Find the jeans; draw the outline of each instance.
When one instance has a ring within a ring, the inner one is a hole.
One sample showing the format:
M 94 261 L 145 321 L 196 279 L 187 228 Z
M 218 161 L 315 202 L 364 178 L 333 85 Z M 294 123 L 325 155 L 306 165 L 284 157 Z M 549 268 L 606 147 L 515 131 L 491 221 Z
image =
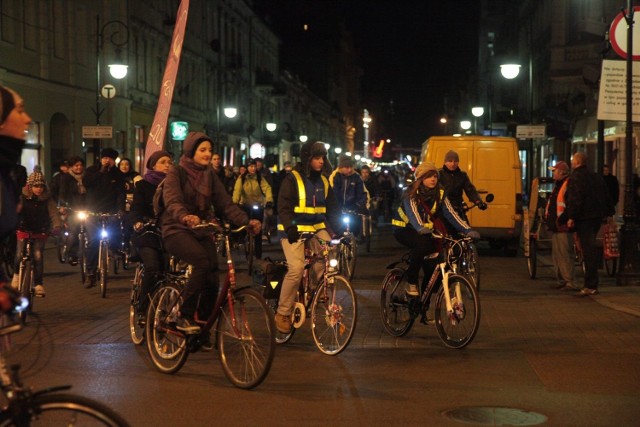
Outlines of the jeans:
M 43 284 L 43 278 L 44 262 L 43 253 L 46 239 L 33 239 L 31 249 L 33 260 L 33 281 L 32 286 Z M 17 242 L 15 264 L 15 270 L 14 274 L 19 274 L 19 268 L 22 257 L 22 253 L 26 246 L 26 239 L 18 239 Z
M 573 239 L 572 234 L 567 232 L 552 232 L 552 258 L 556 271 L 556 275 L 558 280 L 558 284 L 564 286 L 568 285 L 574 287 L 574 262 Z
M 435 268 L 436 260 L 424 260 L 424 257 L 437 251 L 430 235 L 421 235 L 416 230 L 411 227 L 403 227 L 394 229 L 394 236 L 398 242 L 410 249 L 410 263 L 407 272 L 407 281 L 411 284 L 418 284 L 419 269 L 422 267 L 425 274 L 423 282 L 423 287 L 426 282 L 431 276 Z
M 183 302 L 180 309 L 182 317 L 192 318 L 197 310 L 199 319 L 206 320 L 212 312 L 219 289 L 218 264 L 215 243 L 210 235 L 202 237 L 196 237 L 191 231 L 184 231 L 172 235 L 164 239 L 165 248 L 167 252 L 192 266 L 192 271 L 183 294 Z

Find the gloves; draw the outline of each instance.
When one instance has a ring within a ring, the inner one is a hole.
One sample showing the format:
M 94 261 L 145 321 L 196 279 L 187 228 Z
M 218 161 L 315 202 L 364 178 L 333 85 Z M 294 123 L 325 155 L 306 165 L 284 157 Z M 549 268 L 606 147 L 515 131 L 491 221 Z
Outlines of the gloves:
M 487 209 L 487 207 L 488 207 L 486 203 L 482 201 L 479 201 L 477 204 L 478 208 L 483 211 Z
M 297 242 L 300 236 L 300 234 L 297 229 L 297 226 L 291 226 L 286 230 L 288 242 L 292 244 Z
M 480 235 L 479 232 L 472 230 L 471 230 L 466 233 L 466 236 L 471 238 L 475 240 L 476 240 L 480 239 Z
M 421 235 L 428 235 L 432 233 L 432 229 L 431 229 L 427 227 L 423 227 L 419 229 L 418 232 Z

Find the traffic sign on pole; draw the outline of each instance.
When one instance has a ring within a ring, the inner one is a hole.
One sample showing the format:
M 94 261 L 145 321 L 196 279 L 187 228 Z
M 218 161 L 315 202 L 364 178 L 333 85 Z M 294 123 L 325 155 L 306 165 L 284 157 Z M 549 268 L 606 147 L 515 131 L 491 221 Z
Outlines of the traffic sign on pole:
M 113 132 L 113 126 L 82 126 L 82 137 L 92 139 L 111 139 Z

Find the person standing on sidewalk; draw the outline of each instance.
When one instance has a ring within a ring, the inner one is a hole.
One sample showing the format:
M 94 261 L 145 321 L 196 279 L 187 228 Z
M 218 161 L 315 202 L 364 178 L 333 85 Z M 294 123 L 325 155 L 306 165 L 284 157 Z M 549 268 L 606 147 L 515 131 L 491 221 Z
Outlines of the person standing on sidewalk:
M 587 155 L 582 152 L 578 152 L 573 155 L 571 163 L 572 171 L 567 190 L 567 205 L 566 209 L 567 225 L 570 229 L 575 229 L 582 252 L 585 271 L 584 278 L 584 286 L 580 291 L 579 296 L 586 296 L 598 294 L 598 257 L 596 243 L 596 236 L 604 218 L 610 215 L 610 201 L 605 183 L 601 175 L 591 172 L 586 165 Z
M 566 191 L 568 186 L 570 169 L 567 163 L 563 161 L 559 161 L 554 166 L 550 166 L 549 170 L 553 171 L 553 177 L 555 184 L 552 192 L 549 198 L 545 211 L 545 221 L 548 229 L 552 234 L 552 257 L 556 272 L 556 276 L 558 280 L 557 288 L 562 290 L 571 291 L 577 291 L 578 289 L 574 284 L 574 264 L 573 241 L 572 233 L 567 224 L 567 220 L 565 212 L 566 206 Z

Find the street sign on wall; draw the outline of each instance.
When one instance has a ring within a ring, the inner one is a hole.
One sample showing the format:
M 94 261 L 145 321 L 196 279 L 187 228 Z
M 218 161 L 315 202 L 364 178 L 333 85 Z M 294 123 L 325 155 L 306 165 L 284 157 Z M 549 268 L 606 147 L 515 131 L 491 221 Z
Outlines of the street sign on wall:
M 598 100 L 597 119 L 602 120 L 626 121 L 626 92 L 626 61 L 618 60 L 603 60 L 601 77 Z M 632 122 L 640 122 L 640 81 L 637 80 L 640 75 L 640 63 L 633 62 L 632 102 Z
M 518 125 L 516 128 L 516 138 L 524 139 L 537 138 L 544 138 L 546 131 L 546 125 Z
M 82 126 L 82 137 L 89 139 L 112 139 L 113 128 L 112 126 Z

